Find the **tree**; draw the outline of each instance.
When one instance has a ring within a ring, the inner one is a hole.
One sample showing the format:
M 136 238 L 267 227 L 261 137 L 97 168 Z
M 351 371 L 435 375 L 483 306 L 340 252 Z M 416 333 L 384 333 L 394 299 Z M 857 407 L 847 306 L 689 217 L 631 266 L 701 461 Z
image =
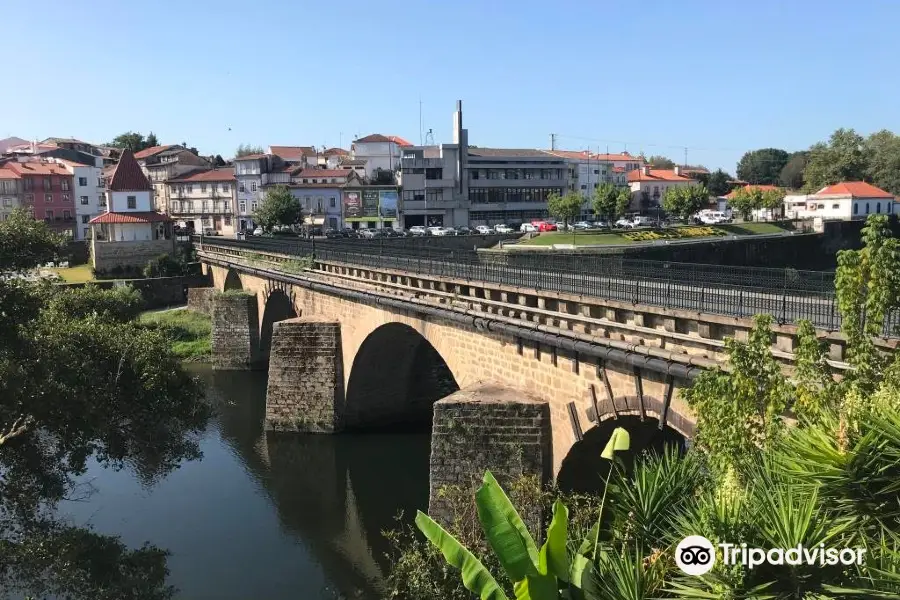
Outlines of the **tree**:
M 803 188 L 803 175 L 808 159 L 808 153 L 804 151 L 793 153 L 788 161 L 782 169 L 779 178 L 779 185 L 785 188 L 797 190 Z
M 767 209 L 772 215 L 782 216 L 784 203 L 785 191 L 779 187 L 775 189 L 765 190 L 762 194 L 762 198 L 760 202 L 761 208 Z
M 665 193 L 662 205 L 666 212 L 679 218 L 687 220 L 707 204 L 709 200 L 709 192 L 704 186 L 673 186 L 668 188 Z
M 866 179 L 869 163 L 864 138 L 852 129 L 838 129 L 832 134 L 827 143 L 817 143 L 810 148 L 807 163 L 804 172 L 804 189 L 809 192 L 815 192 L 823 187 L 843 181 L 860 181 Z
M 218 155 L 208 157 L 209 162 L 212 166 L 217 168 L 226 166 L 227 164 L 221 155 L 217 154 Z
M 749 185 L 735 190 L 729 200 L 729 205 L 743 217 L 746 221 L 753 210 L 757 210 L 763 207 L 763 191 L 757 186 Z
M 141 302 L 133 290 L 70 289 L 16 278 L 0 278 L 0 430 L 0 589 L 31 595 L 110 600 L 117 598 L 162 600 L 174 592 L 166 584 L 165 552 L 150 546 L 131 551 L 117 537 L 105 536 L 55 520 L 53 509 L 64 498 L 77 494 L 76 477 L 83 474 L 90 459 L 114 468 L 131 467 L 145 483 L 167 474 L 181 462 L 201 455 L 195 438 L 210 416 L 196 383 L 183 371 L 171 348 L 172 340 L 165 333 L 142 326 L 132 319 Z M 23 230 L 20 213 L 0 224 L 0 273 L 26 269 L 54 257 L 53 239 L 42 222 Z
M 730 192 L 732 186 L 729 182 L 733 178 L 721 169 L 720 168 L 707 176 L 706 186 L 710 195 L 717 197 L 723 196 Z
M 626 188 L 618 187 L 610 183 L 605 183 L 595 188 L 592 200 L 593 210 L 599 217 L 607 219 L 607 221 L 612 222 L 626 211 L 631 199 L 630 191 Z
M 287 186 L 274 186 L 266 195 L 254 214 L 254 220 L 266 229 L 270 229 L 277 225 L 289 226 L 300 222 L 302 215 L 302 211 L 299 199 L 293 196 Z
M 258 154 L 264 154 L 264 149 L 260 146 L 256 146 L 248 144 L 240 144 L 235 152 L 235 157 L 238 158 L 251 155 Z
M 660 169 L 671 169 L 675 167 L 675 162 L 667 157 L 660 155 L 653 155 L 648 158 L 646 162 L 653 168 Z
M 772 148 L 765 148 L 746 152 L 742 157 L 737 166 L 737 177 L 751 184 L 759 184 L 774 185 L 778 183 L 781 171 L 789 160 L 789 154 L 784 150 Z
M 146 147 L 151 147 L 160 146 L 159 142 L 155 133 L 151 131 L 148 135 L 145 141 Z
M 900 198 L 900 137 L 887 130 L 882 130 L 871 135 L 865 140 L 865 145 L 868 162 L 866 169 L 866 178 L 875 185 Z
M 578 192 L 571 191 L 564 195 L 554 192 L 550 194 L 547 200 L 547 205 L 549 214 L 558 219 L 562 219 L 566 226 L 577 218 L 581 214 L 584 197 Z
M 109 145 L 117 148 L 130 150 L 135 153 L 145 149 L 149 147 L 149 145 L 141 133 L 129 131 L 115 137 Z

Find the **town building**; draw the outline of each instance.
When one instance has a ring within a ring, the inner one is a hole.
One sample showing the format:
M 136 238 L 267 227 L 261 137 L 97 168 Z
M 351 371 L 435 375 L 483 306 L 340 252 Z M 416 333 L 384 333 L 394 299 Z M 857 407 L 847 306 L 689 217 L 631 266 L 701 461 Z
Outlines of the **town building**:
M 173 178 L 166 182 L 169 205 L 169 214 L 179 228 L 208 235 L 223 235 L 232 236 L 236 233 L 234 219 L 237 194 L 236 189 L 237 180 L 233 168 L 225 167 L 217 169 L 198 170 Z
M 152 259 L 162 254 L 174 254 L 175 241 L 170 217 L 153 210 L 152 198 L 153 187 L 130 150 L 124 150 L 107 183 L 107 211 L 89 221 L 92 228 L 92 259 L 94 270 L 107 271 L 117 267 L 128 268 L 142 268 Z
M 582 151 L 551 150 L 546 153 L 565 159 L 568 171 L 568 190 L 579 192 L 585 200 L 580 218 L 587 219 L 593 216 L 592 200 L 595 189 L 604 184 L 610 184 L 622 186 L 627 186 L 627 174 L 624 167 L 616 167 L 613 161 L 599 157 L 608 155 L 599 155 L 586 150 Z
M 630 210 L 642 211 L 655 209 L 660 207 L 665 196 L 666 190 L 672 187 L 697 185 L 698 181 L 682 174 L 680 166 L 676 166 L 672 169 L 654 169 L 645 165 L 637 169 L 633 169 L 627 172 L 627 178 L 632 196 L 632 200 L 629 206 Z
M 463 195 L 459 177 L 461 162 L 459 144 L 441 144 L 437 146 L 413 146 L 404 148 L 400 161 L 401 209 L 404 226 L 461 226 L 469 224 L 468 199 Z
M 106 192 L 102 169 L 103 159 L 98 156 L 92 156 L 93 162 L 89 164 L 82 163 L 64 159 L 53 159 L 72 174 L 74 186 L 75 230 L 75 239 L 81 241 L 89 239 L 91 230 L 90 221 L 97 216 L 106 211 Z
M 337 169 L 341 163 L 342 159 L 349 158 L 349 151 L 337 147 L 325 149 L 319 156 L 318 166 L 322 168 L 333 169 Z
M 61 165 L 46 159 L 21 157 L 6 162 L 4 166 L 19 176 L 21 185 L 21 195 L 20 206 L 27 208 L 36 219 L 43 219 L 55 231 L 75 238 L 75 212 L 73 175 Z
M 340 169 L 305 169 L 293 174 L 290 188 L 292 194 L 300 200 L 304 216 L 303 225 L 316 226 L 338 229 L 344 226 L 342 215 L 343 211 L 342 192 L 346 187 L 360 187 L 362 183 L 356 172 Z
M 342 189 L 342 215 L 344 226 L 359 229 L 373 228 L 377 229 L 388 228 L 400 228 L 401 224 L 399 209 L 399 187 L 395 185 L 380 185 L 362 184 L 357 180 L 353 180 L 344 185 Z
M 252 231 L 255 227 L 253 216 L 264 196 L 264 186 L 277 183 L 289 184 L 290 180 L 290 172 L 300 166 L 292 164 L 285 166 L 285 162 L 279 155 L 267 154 L 253 154 L 235 158 L 233 162 L 237 188 L 236 205 L 237 232 Z M 272 147 L 276 149 L 284 147 Z
M 355 140 L 351 146 L 351 158 L 366 160 L 365 169 L 365 176 L 370 180 L 374 180 L 377 171 L 393 174 L 400 167 L 400 160 L 403 149 L 413 145 L 399 136 L 387 136 L 380 134 L 372 134 Z
M 367 177 L 366 172 L 366 168 L 367 160 L 360 158 L 350 158 L 346 156 L 340 158 L 337 168 L 351 170 L 355 172 L 360 178 L 364 179 Z
M 198 168 L 209 168 L 209 163 L 203 158 L 180 145 L 161 145 L 144 149 L 134 154 L 134 156 L 144 173 L 151 183 L 153 191 L 153 196 L 152 200 L 154 209 L 163 212 L 168 212 L 169 199 L 166 195 L 167 189 L 166 182 Z
M 837 220 L 864 219 L 870 214 L 894 214 L 897 209 L 895 203 L 896 199 L 892 194 L 866 182 L 857 181 L 853 182 L 842 182 L 825 187 L 814 194 L 807 195 L 805 210 L 800 204 L 802 196 L 785 196 L 785 210 L 788 217 L 799 219 L 810 219 L 821 218 L 827 220 Z
M 315 147 L 311 146 L 270 146 L 268 154 L 278 157 L 282 162 L 293 165 L 297 165 L 306 168 L 314 168 L 318 166 L 318 156 Z
M 21 177 L 14 170 L 6 168 L 0 163 L 0 220 L 7 220 L 13 211 L 22 206 L 22 190 Z
M 646 166 L 646 162 L 643 156 L 636 156 L 632 155 L 626 151 L 619 153 L 598 153 L 593 156 L 598 162 L 611 163 L 614 168 L 622 169 L 623 172 L 628 173 L 631 171 L 638 170 Z

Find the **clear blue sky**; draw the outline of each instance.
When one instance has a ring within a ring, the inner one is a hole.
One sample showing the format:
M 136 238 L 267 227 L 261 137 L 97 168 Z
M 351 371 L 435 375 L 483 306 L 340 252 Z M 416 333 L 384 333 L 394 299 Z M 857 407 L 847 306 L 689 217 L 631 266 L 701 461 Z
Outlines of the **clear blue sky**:
M 385 133 L 419 142 L 419 103 L 437 142 L 451 142 L 451 117 L 456 99 L 462 99 L 471 143 L 486 146 L 547 148 L 551 131 L 559 134 L 559 148 L 603 148 L 668 154 L 679 162 L 687 145 L 689 162 L 731 170 L 744 150 L 769 146 L 802 150 L 842 125 L 866 133 L 885 128 L 900 132 L 900 76 L 896 36 L 900 3 L 892 0 L 753 0 L 611 2 L 506 0 L 502 1 L 304 2 L 165 0 L 156 1 L 4 2 L 3 46 L 19 50 L 3 60 L 4 90 L 0 98 L 0 137 L 15 135 L 28 139 L 64 135 L 101 143 L 126 130 L 154 131 L 163 143 L 187 142 L 203 152 L 231 156 L 238 143 L 346 146 L 354 134 Z

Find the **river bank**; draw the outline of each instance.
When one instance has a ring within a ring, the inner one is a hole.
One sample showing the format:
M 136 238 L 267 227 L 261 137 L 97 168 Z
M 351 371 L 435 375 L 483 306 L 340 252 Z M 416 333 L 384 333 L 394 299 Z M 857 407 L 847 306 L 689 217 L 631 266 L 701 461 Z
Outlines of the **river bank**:
M 139 318 L 141 323 L 153 324 L 165 329 L 173 340 L 172 348 L 176 355 L 186 362 L 203 363 L 210 363 L 211 353 L 211 319 L 208 315 L 181 307 L 174 309 L 158 311 L 150 311 L 142 313 Z

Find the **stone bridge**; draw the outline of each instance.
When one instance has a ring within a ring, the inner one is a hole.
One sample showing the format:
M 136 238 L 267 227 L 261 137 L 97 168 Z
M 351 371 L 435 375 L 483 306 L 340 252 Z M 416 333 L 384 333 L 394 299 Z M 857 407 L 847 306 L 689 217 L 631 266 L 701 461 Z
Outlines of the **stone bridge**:
M 295 257 L 242 252 L 229 247 L 203 247 L 200 258 L 217 291 L 212 296 L 214 366 L 219 369 L 268 369 L 266 425 L 273 430 L 328 432 L 432 424 L 430 512 L 440 514 L 444 507 L 434 491 L 446 484 L 470 484 L 486 467 L 506 478 L 535 473 L 545 480 L 565 480 L 567 466 L 595 459 L 613 426 L 626 423 L 638 446 L 665 439 L 686 440 L 694 434 L 694 417 L 679 394 L 701 371 L 722 364 L 725 337 L 745 338 L 753 323 L 749 320 L 671 310 L 560 293 L 321 261 L 299 266 Z M 795 328 L 778 325 L 772 352 L 789 367 L 793 359 Z M 833 364 L 841 368 L 843 341 L 837 334 L 823 334 L 831 345 Z

